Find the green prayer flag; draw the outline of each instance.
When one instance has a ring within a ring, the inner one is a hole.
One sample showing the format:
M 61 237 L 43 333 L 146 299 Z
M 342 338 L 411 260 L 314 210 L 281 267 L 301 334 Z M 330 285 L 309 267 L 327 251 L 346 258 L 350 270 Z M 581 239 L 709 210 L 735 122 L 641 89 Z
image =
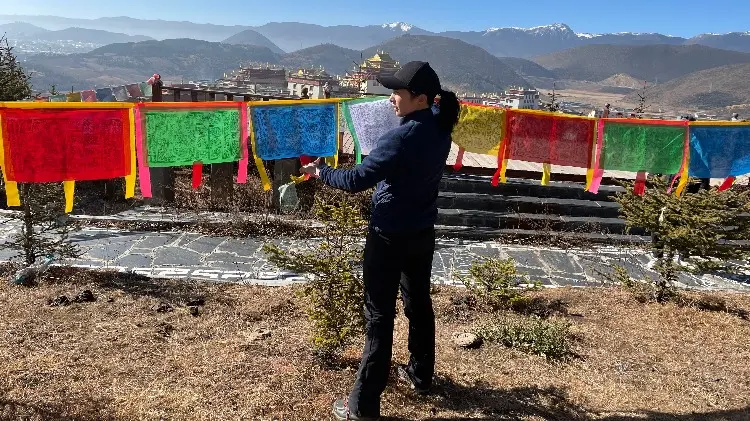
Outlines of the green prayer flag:
M 613 170 L 637 172 L 643 171 L 652 173 L 669 174 L 676 174 L 681 169 L 684 151 L 687 127 L 683 126 L 628 123 L 621 123 L 606 121 L 604 128 L 604 136 L 601 157 L 601 168 L 605 170 Z
M 167 167 L 192 165 L 197 162 L 212 164 L 239 161 L 241 157 L 240 149 L 241 141 L 241 118 L 239 110 L 190 110 L 148 111 L 144 113 L 145 141 L 147 159 L 149 167 Z

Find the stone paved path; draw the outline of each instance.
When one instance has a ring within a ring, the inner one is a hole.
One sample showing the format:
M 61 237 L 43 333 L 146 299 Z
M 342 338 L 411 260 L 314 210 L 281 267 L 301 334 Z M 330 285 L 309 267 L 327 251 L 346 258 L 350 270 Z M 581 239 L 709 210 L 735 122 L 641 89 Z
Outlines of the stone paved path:
M 84 228 L 72 235 L 72 240 L 81 246 L 85 254 L 79 259 L 64 263 L 86 267 L 130 271 L 151 277 L 172 278 L 185 278 L 270 285 L 284 285 L 305 280 L 300 275 L 281 271 L 266 260 L 261 249 L 266 239 L 214 237 L 188 232 L 145 233 L 108 229 Z M 514 257 L 520 271 L 527 273 L 532 281 L 538 281 L 547 286 L 599 286 L 614 265 L 623 265 L 636 279 L 657 275 L 649 269 L 654 263 L 645 251 L 604 246 L 573 250 L 501 244 L 494 241 L 439 240 L 434 260 L 433 281 L 438 284 L 451 285 L 460 284 L 455 274 L 466 273 L 472 262 L 478 259 L 490 257 Z M 709 274 L 701 276 L 682 274 L 679 281 L 685 286 L 700 289 L 721 289 L 750 292 L 750 276 L 742 276 L 734 279 Z M 284 247 L 302 247 L 315 244 L 309 240 L 275 239 L 269 241 Z M 5 224 L 0 231 L 0 241 L 16 229 Z M 8 260 L 13 254 L 8 250 L 1 250 L 0 261 Z

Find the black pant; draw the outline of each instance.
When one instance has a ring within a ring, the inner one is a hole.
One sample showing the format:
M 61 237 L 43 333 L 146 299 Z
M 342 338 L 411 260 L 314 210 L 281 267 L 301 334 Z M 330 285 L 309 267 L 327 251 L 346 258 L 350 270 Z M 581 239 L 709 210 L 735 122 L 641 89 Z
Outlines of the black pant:
M 409 369 L 418 388 L 430 388 L 433 379 L 435 359 L 435 320 L 430 293 L 432 261 L 435 248 L 435 232 L 433 227 L 416 233 L 386 234 L 370 229 L 365 246 L 363 271 L 365 295 L 366 341 L 355 385 L 349 396 L 349 409 L 360 416 L 380 416 L 380 397 L 386 386 L 389 375 L 392 355 L 393 334 L 397 294 L 400 286 L 406 316 L 409 320 L 408 348 L 410 353 Z

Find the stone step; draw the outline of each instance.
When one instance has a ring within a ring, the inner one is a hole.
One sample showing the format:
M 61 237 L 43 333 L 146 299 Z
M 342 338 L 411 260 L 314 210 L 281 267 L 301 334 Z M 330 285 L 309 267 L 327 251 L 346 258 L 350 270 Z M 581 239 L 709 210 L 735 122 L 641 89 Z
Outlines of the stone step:
M 608 218 L 569 216 L 549 214 L 521 213 L 513 212 L 499 212 L 456 209 L 438 209 L 438 224 L 450 226 L 460 226 L 499 229 L 520 229 L 565 232 L 581 232 L 611 234 L 626 234 L 626 223 L 620 218 Z M 639 235 L 644 234 L 642 230 L 630 233 Z
M 437 225 L 436 232 L 439 237 L 452 239 L 489 240 L 497 239 L 505 242 L 511 240 L 532 240 L 536 239 L 545 241 L 554 240 L 567 240 L 578 243 L 632 245 L 643 245 L 651 243 L 651 236 L 624 234 L 610 234 L 579 232 L 560 232 L 540 230 L 516 229 L 496 229 L 461 226 L 455 226 Z
M 548 214 L 584 217 L 615 218 L 619 216 L 619 204 L 612 201 L 601 201 L 574 199 L 567 199 L 524 196 L 506 196 L 472 193 L 440 192 L 438 199 L 438 207 L 444 209 L 453 209 L 474 210 L 498 212 L 506 212 Z
M 506 183 L 502 183 L 497 186 L 491 185 L 491 177 L 466 175 L 444 175 L 441 182 L 440 192 L 471 193 L 507 196 L 523 196 L 597 201 L 613 201 L 612 196 L 625 190 L 619 186 L 601 186 L 597 194 L 584 191 L 585 186 L 581 183 L 563 182 L 552 182 L 547 186 L 542 186 L 538 180 L 508 179 Z

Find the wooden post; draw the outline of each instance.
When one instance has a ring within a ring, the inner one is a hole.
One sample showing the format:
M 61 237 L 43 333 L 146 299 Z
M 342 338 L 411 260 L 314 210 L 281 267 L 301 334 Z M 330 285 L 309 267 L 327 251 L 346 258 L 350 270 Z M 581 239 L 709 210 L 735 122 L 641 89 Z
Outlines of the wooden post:
M 233 201 L 233 185 L 234 163 L 211 164 L 209 184 L 211 187 L 211 203 L 214 208 L 223 208 L 227 209 L 232 207 Z M 234 100 L 232 95 L 226 94 L 226 101 Z M 214 92 L 213 96 L 215 99 L 216 95 Z
M 151 177 L 153 200 L 158 203 L 173 202 L 175 197 L 174 188 L 174 172 L 172 168 L 149 168 Z M 162 102 L 162 89 L 163 83 L 161 80 L 157 80 L 153 87 L 152 102 Z M 180 93 L 179 89 L 174 89 L 174 101 L 180 101 Z

